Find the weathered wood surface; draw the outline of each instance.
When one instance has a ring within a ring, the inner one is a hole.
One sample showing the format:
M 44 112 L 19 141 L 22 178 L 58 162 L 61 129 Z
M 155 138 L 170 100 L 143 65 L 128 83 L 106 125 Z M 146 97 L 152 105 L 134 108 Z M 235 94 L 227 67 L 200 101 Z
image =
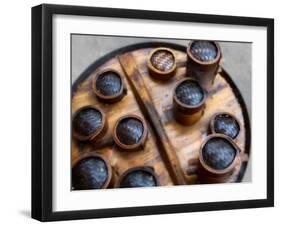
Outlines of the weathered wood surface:
M 184 172 L 183 172 L 178 160 L 177 156 L 175 156 L 175 151 L 162 125 L 161 119 L 153 103 L 153 101 L 145 84 L 136 64 L 132 54 L 131 53 L 127 53 L 119 56 L 119 60 L 125 73 L 128 80 L 141 108 L 149 122 L 155 131 L 155 135 L 159 142 L 159 147 L 162 151 L 161 152 L 170 173 L 173 181 L 178 185 L 185 184 L 184 176 Z
M 72 142 L 72 164 L 75 164 L 79 156 L 85 152 L 96 151 L 108 158 L 112 166 L 116 181 L 121 174 L 131 167 L 144 166 L 153 166 L 159 178 L 160 185 L 172 185 L 173 183 L 170 177 L 167 169 L 161 158 L 159 151 L 157 147 L 158 146 L 156 138 L 148 123 L 148 138 L 145 144 L 144 150 L 130 152 L 119 150 L 117 146 L 113 143 L 112 136 L 112 130 L 115 123 L 121 116 L 128 114 L 136 114 L 144 118 L 145 118 L 142 113 L 131 89 L 129 88 L 126 96 L 119 102 L 112 104 L 105 104 L 99 101 L 92 91 L 91 81 L 98 71 L 105 68 L 115 68 L 121 75 L 125 76 L 117 58 L 113 58 L 96 71 L 86 80 L 81 84 L 75 93 L 73 93 L 72 102 L 72 113 L 76 112 L 79 108 L 90 104 L 102 108 L 106 115 L 108 122 L 108 128 L 106 136 L 99 142 L 104 144 L 103 145 L 93 145 L 81 143 L 74 140 Z M 126 80 L 125 80 L 127 87 L 130 87 Z M 96 148 L 97 146 L 101 146 L 103 148 Z
M 209 122 L 213 114 L 219 111 L 223 111 L 230 112 L 237 117 L 242 126 L 240 134 L 235 141 L 244 153 L 245 152 L 246 134 L 245 124 L 241 107 L 233 90 L 221 74 L 217 75 L 215 80 L 213 89 L 207 98 L 206 105 L 202 118 L 195 124 L 191 126 L 182 126 L 174 120 L 172 109 L 172 91 L 177 81 L 185 76 L 185 66 L 186 54 L 175 50 L 176 58 L 178 65 L 176 74 L 170 81 L 161 81 L 153 79 L 149 74 L 146 62 L 148 54 L 153 49 L 148 48 L 133 51 L 128 54 L 116 56 L 92 72 L 90 76 L 80 83 L 76 90 L 72 95 L 72 113 L 74 114 L 80 107 L 91 104 L 99 107 L 103 109 L 107 116 L 109 127 L 106 136 L 101 140 L 95 144 L 85 144 L 72 140 L 72 164 L 75 164 L 79 156 L 83 153 L 90 151 L 97 151 L 108 158 L 112 166 L 115 177 L 115 181 L 125 171 L 129 168 L 146 165 L 145 166 L 153 166 L 159 178 L 160 185 L 187 184 L 199 183 L 196 172 L 198 152 L 202 142 L 209 132 Z M 112 139 L 112 128 L 119 117 L 131 113 L 136 114 L 146 119 L 148 127 L 148 138 L 144 150 L 137 151 L 128 153 L 117 148 Z M 113 104 L 105 104 L 99 101 L 93 93 L 91 86 L 91 82 L 94 76 L 101 70 L 107 68 L 113 68 L 119 72 L 123 76 L 128 88 L 128 93 L 121 101 Z M 240 168 L 239 164 L 234 172 L 227 182 L 232 182 L 236 181 Z

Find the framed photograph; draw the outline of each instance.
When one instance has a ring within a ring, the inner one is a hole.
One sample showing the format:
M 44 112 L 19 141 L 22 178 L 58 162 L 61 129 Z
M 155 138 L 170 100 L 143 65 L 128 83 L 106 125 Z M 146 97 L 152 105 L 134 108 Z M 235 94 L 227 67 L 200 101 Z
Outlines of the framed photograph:
M 41 221 L 47 221 L 125 216 L 265 207 L 274 206 L 274 19 L 152 11 L 43 4 L 32 8 L 32 217 Z

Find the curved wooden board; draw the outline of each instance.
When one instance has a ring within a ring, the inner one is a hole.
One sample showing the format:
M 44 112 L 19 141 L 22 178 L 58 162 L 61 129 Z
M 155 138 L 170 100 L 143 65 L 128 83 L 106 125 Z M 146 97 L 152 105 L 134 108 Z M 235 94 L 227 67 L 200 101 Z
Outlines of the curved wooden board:
M 74 164 L 80 156 L 86 152 L 95 151 L 106 157 L 111 163 L 116 181 L 120 175 L 128 169 L 128 168 L 140 166 L 153 166 L 158 177 L 161 185 L 173 185 L 170 177 L 168 171 L 162 161 L 157 146 L 157 142 L 153 133 L 148 124 L 148 138 L 145 144 L 145 148 L 143 150 L 130 152 L 119 150 L 113 142 L 112 137 L 112 130 L 118 118 L 126 114 L 136 114 L 144 118 L 145 118 L 142 113 L 130 88 L 129 88 L 126 96 L 121 101 L 114 104 L 105 104 L 99 101 L 92 91 L 91 81 L 98 71 L 108 68 L 115 68 L 120 74 L 124 76 L 123 72 L 117 58 L 113 58 L 101 66 L 86 79 L 73 94 L 72 101 L 72 113 L 74 113 L 80 108 L 87 105 L 92 105 L 100 107 L 105 112 L 108 122 L 108 129 L 106 135 L 99 141 L 104 145 L 94 144 L 86 144 L 73 140 L 72 151 L 72 164 Z M 96 147 L 101 146 L 100 149 Z M 126 87 L 129 87 L 128 83 Z

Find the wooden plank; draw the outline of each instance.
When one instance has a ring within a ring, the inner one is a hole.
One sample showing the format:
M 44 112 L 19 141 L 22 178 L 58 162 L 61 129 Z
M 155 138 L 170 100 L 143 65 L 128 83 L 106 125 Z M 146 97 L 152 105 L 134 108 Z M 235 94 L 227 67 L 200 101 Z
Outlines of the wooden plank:
M 121 65 L 139 103 L 143 112 L 144 112 L 146 118 L 150 123 L 155 132 L 159 144 L 163 151 L 162 153 L 167 165 L 168 165 L 169 171 L 175 184 L 185 184 L 184 172 L 183 172 L 179 162 L 178 158 L 175 154 L 175 151 L 164 129 L 158 113 L 156 109 L 149 93 L 145 85 L 141 75 L 138 70 L 134 59 L 132 53 L 126 53 L 118 57 Z
M 156 109 L 168 138 L 173 146 L 180 162 L 182 170 L 187 173 L 185 176 L 188 184 L 199 183 L 196 170 L 198 164 L 195 160 L 198 158 L 198 154 L 201 144 L 209 133 L 209 125 L 210 119 L 216 112 L 223 111 L 230 112 L 235 115 L 240 122 L 242 127 L 240 133 L 235 142 L 241 149 L 243 153 L 245 152 L 246 130 L 242 110 L 233 90 L 220 73 L 216 77 L 212 91 L 210 92 L 206 101 L 206 106 L 202 118 L 195 124 L 191 126 L 184 126 L 175 121 L 173 115 L 173 103 L 172 92 L 177 82 L 186 77 L 186 69 L 185 65 L 186 59 L 186 54 L 180 51 L 174 50 L 178 67 L 175 76 L 168 81 L 159 81 L 150 76 L 146 63 L 148 54 L 152 49 L 142 49 L 131 52 L 134 58 L 138 69 L 144 81 L 144 85 L 149 92 L 149 94 Z M 235 181 L 240 170 L 240 165 L 238 165 L 234 173 L 226 182 L 233 182 Z
M 96 152 L 102 155 L 108 159 L 112 167 L 115 176 L 114 180 L 116 182 L 121 174 L 130 168 L 140 166 L 149 166 L 153 167 L 158 177 L 161 186 L 171 186 L 173 183 L 169 175 L 168 170 L 163 162 L 157 147 L 158 146 L 156 138 L 151 128 L 148 125 L 148 137 L 143 150 L 130 152 L 123 151 L 117 148 L 112 139 L 112 130 L 114 125 L 119 118 L 126 114 L 136 114 L 144 118 L 139 106 L 131 89 L 126 83 L 128 90 L 127 95 L 119 102 L 112 104 L 106 104 L 99 101 L 93 93 L 91 85 L 93 79 L 99 71 L 110 68 L 117 70 L 124 78 L 126 78 L 118 60 L 113 58 L 95 70 L 87 79 L 82 82 L 72 96 L 72 115 L 80 108 L 87 105 L 93 105 L 99 107 L 105 112 L 108 122 L 108 129 L 105 137 L 93 144 L 78 142 L 73 139 L 72 142 L 72 155 L 71 160 L 73 165 L 75 164 L 80 156 L 88 152 Z

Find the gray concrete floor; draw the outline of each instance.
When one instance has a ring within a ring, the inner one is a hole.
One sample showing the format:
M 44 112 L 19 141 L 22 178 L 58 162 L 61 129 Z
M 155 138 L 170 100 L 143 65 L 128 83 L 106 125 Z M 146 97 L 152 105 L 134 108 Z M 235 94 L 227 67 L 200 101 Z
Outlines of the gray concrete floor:
M 164 39 L 121 37 L 104 36 L 86 35 L 72 35 L 72 82 L 74 82 L 88 66 L 101 57 L 110 52 L 119 48 L 132 44 L 143 42 L 155 41 L 170 42 L 180 44 L 186 46 L 189 40 Z M 225 70 L 229 73 L 239 89 L 246 103 L 250 116 L 251 114 L 251 74 L 252 70 L 251 66 L 252 52 L 251 43 L 225 42 L 219 42 L 221 47 L 223 56 L 222 65 Z M 247 168 L 247 171 L 244 177 L 243 181 L 250 181 L 251 175 L 251 161 Z

